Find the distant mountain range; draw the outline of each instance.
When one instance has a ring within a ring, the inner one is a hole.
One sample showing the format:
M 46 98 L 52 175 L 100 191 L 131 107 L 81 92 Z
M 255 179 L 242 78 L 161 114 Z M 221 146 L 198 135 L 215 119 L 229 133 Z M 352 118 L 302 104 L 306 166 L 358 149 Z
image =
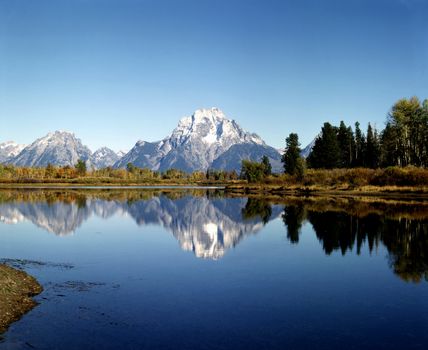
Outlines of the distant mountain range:
M 115 152 L 107 147 L 103 147 L 93 152 L 86 146 L 72 133 L 64 131 L 56 131 L 36 140 L 27 146 L 17 144 L 13 142 L 0 143 L 0 163 L 31 167 L 43 167 L 49 164 L 58 166 L 73 165 L 80 159 L 85 160 L 88 167 L 103 168 L 110 166 L 117 168 L 125 168 L 128 163 L 132 163 L 138 167 L 162 171 L 173 168 L 189 172 L 196 171 L 204 171 L 209 168 L 240 171 L 242 159 L 258 161 L 265 155 L 269 157 L 274 172 L 282 172 L 281 155 L 277 149 L 269 146 L 256 134 L 245 131 L 233 120 L 228 119 L 222 111 L 216 108 L 196 110 L 192 116 L 182 118 L 170 136 L 156 142 L 138 141 L 129 152 Z

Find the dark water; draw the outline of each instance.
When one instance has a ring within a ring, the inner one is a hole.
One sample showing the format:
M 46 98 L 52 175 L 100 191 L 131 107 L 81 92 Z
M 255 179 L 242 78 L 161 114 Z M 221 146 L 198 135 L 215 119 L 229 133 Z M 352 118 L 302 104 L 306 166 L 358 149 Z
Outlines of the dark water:
M 28 191 L 0 191 L 0 258 L 33 274 L 46 289 L 36 300 L 41 304 L 11 327 L 3 336 L 0 347 L 6 349 L 307 349 L 428 349 L 428 203 L 375 200 L 317 199 L 286 198 L 275 204 L 262 199 L 226 198 L 217 191 L 122 191 Z

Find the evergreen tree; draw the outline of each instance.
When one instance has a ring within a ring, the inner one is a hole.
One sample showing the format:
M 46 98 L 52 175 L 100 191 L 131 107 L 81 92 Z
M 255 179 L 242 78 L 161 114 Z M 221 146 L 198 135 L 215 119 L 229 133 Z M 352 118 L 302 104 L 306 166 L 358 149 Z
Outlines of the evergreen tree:
M 364 162 L 364 158 L 365 148 L 366 144 L 365 137 L 360 128 L 360 123 L 356 121 L 355 126 L 355 140 L 354 161 L 354 166 L 357 167 L 361 167 L 365 165 Z
M 377 168 L 379 164 L 380 153 L 380 149 L 378 140 L 377 131 L 372 128 L 370 122 L 368 125 L 367 134 L 366 147 L 364 164 L 366 167 L 373 168 Z
M 282 157 L 282 161 L 284 168 L 285 173 L 292 175 L 296 174 L 298 170 L 299 158 L 301 158 L 300 153 L 301 151 L 297 133 L 290 133 L 286 140 L 286 146 L 285 151 Z
M 422 104 L 421 115 L 421 123 L 422 121 L 421 134 L 422 136 L 420 141 L 421 149 L 421 154 L 422 164 L 424 167 L 428 167 L 428 99 L 425 99 Z
M 265 169 L 264 172 L 265 176 L 268 176 L 272 174 L 272 167 L 269 159 L 266 155 L 262 157 L 262 164 L 263 164 Z
M 352 166 L 353 156 L 353 135 L 352 128 L 346 127 L 345 123 L 341 120 L 338 131 L 337 138 L 340 150 L 341 155 L 340 153 L 339 167 L 344 168 L 349 168 Z
M 389 123 L 387 123 L 385 128 L 382 133 L 380 138 L 381 148 L 381 160 L 380 162 L 382 167 L 392 166 L 394 165 L 398 165 L 399 161 L 399 146 L 398 141 L 397 130 Z
M 79 159 L 75 166 L 76 169 L 78 174 L 81 176 L 85 176 L 86 174 L 87 168 L 85 160 Z
M 308 158 L 308 162 L 310 167 L 315 168 L 321 168 L 330 169 L 338 167 L 340 163 L 341 154 L 337 137 L 337 128 L 333 127 L 330 123 L 326 122 L 322 128 L 321 134 L 316 140 L 313 148 Z

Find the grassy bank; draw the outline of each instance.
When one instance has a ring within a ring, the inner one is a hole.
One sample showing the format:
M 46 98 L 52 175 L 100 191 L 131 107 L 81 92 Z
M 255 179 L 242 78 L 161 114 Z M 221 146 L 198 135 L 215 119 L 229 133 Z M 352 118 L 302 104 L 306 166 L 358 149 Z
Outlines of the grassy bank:
M 270 176 L 259 182 L 255 183 L 236 183 L 227 185 L 227 191 L 231 192 L 251 194 L 252 193 L 262 193 L 274 195 L 320 193 L 360 195 L 363 194 L 392 194 L 396 193 L 416 195 L 428 195 L 428 170 L 423 168 L 408 167 L 406 168 L 390 167 L 392 168 L 378 169 L 357 168 L 351 169 L 334 169 L 330 170 L 312 169 L 307 170 L 304 176 L 300 178 L 285 174 L 278 176 Z
M 0 334 L 4 332 L 10 324 L 16 321 L 35 306 L 36 302 L 31 298 L 34 296 L 42 292 L 42 288 L 35 279 L 24 272 L 17 270 L 5 265 L 0 264 Z
M 204 177 L 202 173 L 192 174 L 181 173 L 175 178 L 166 179 L 161 177 L 155 178 L 138 177 L 134 174 L 124 173 L 122 178 L 115 177 L 118 170 L 111 170 L 115 176 L 93 176 L 94 173 L 67 179 L 61 178 L 53 178 L 43 175 L 40 169 L 34 169 L 40 172 L 38 176 L 28 177 L 28 171 L 25 176 L 18 176 L 0 177 L 0 188 L 29 187 L 60 186 L 66 187 L 75 186 L 183 186 L 224 186 L 230 192 L 249 194 L 254 193 L 267 193 L 281 195 L 292 193 L 322 193 L 377 194 L 381 193 L 386 194 L 391 193 L 428 194 L 428 169 L 413 167 L 400 168 L 395 166 L 383 169 L 374 169 L 362 168 L 325 170 L 321 169 L 308 169 L 302 177 L 293 176 L 286 174 L 271 175 L 258 182 L 250 182 L 222 177 L 215 179 Z

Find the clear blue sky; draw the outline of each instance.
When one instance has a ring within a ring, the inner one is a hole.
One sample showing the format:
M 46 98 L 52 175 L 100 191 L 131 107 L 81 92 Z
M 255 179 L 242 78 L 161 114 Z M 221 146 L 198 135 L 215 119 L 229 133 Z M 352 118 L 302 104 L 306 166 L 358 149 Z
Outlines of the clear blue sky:
M 197 108 L 217 106 L 246 129 L 258 133 L 272 146 L 283 147 L 285 137 L 291 132 L 298 132 L 303 146 L 317 134 L 323 121 L 352 123 L 358 119 L 364 126 L 370 121 L 383 128 L 387 112 L 396 99 L 416 95 L 422 98 L 428 98 L 428 0 L 277 0 L 116 0 L 0 0 L 0 141 L 11 140 L 28 143 L 50 131 L 61 129 L 73 131 L 92 149 L 106 144 L 114 149 L 130 149 L 138 139 L 156 141 L 169 134 L 182 116 L 189 115 Z

